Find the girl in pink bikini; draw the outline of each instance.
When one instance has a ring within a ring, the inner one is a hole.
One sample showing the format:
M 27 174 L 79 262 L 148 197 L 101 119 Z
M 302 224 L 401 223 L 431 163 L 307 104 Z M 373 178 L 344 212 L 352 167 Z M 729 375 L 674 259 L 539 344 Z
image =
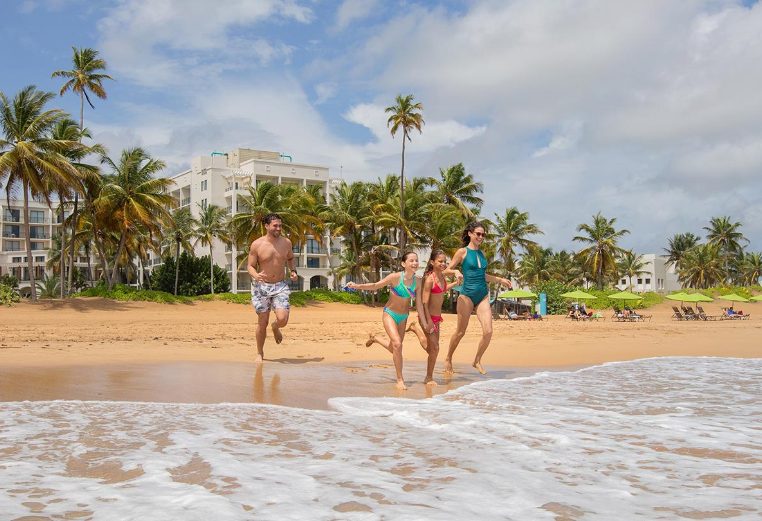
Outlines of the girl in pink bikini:
M 433 378 L 433 374 L 439 350 L 440 325 L 443 320 L 442 315 L 442 306 L 448 286 L 443 272 L 447 267 L 447 258 L 445 252 L 441 250 L 433 250 L 429 259 L 423 276 L 417 309 L 419 322 L 424 334 L 425 338 L 418 335 L 422 346 L 428 353 L 426 377 L 424 383 L 428 385 L 437 385 Z M 414 324 L 410 326 L 415 330 Z

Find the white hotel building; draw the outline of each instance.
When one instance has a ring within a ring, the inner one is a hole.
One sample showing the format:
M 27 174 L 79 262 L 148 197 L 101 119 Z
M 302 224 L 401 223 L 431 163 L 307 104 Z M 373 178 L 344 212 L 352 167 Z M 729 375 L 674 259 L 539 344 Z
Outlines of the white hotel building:
M 627 290 L 632 284 L 632 291 L 639 293 L 646 292 L 668 293 L 682 289 L 674 266 L 667 264 L 668 257 L 662 255 L 652 254 L 644 254 L 640 256 L 640 260 L 644 263 L 643 272 L 630 280 L 625 276 L 621 276 L 616 287 L 621 290 Z
M 170 177 L 175 184 L 170 190 L 179 207 L 188 207 L 194 217 L 198 219 L 201 209 L 213 204 L 226 209 L 230 216 L 235 216 L 243 207 L 242 197 L 249 194 L 248 188 L 266 180 L 274 184 L 289 184 L 305 186 L 318 185 L 327 202 L 331 186 L 328 167 L 293 162 L 290 156 L 274 152 L 238 148 L 227 153 L 213 152 L 208 156 L 199 156 L 192 160 L 190 169 Z M 292 289 L 307 290 L 319 287 L 333 287 L 333 277 L 330 266 L 338 266 L 339 243 L 333 243 L 328 250 L 329 238 L 325 237 L 322 241 L 309 238 L 305 244 L 293 244 L 299 280 L 291 284 Z M 231 283 L 231 292 L 250 292 L 250 277 L 246 269 L 246 260 L 235 262 L 243 253 L 234 246 L 228 246 L 218 240 L 214 243 L 214 262 L 227 270 Z M 194 247 L 196 255 L 208 255 L 209 249 L 198 244 Z M 161 264 L 162 260 L 154 255 L 150 261 L 151 266 Z

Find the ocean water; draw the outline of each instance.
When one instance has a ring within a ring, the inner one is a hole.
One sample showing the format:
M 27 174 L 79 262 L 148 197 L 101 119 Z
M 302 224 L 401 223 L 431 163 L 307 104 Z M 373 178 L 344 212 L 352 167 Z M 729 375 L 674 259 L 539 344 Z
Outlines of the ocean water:
M 331 400 L 332 412 L 252 404 L 203 405 L 119 402 L 16 402 L 0 404 L 0 520 L 29 519 L 160 520 L 246 520 L 250 519 L 389 520 L 477 519 L 481 520 L 762 519 L 762 359 L 664 358 L 602 365 L 568 373 L 550 372 L 517 379 L 483 381 L 428 400 L 341 398 Z

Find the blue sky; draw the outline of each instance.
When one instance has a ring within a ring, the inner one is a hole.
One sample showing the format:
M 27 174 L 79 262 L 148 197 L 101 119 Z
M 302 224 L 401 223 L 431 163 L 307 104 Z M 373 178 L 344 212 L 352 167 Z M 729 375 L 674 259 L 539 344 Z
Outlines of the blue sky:
M 406 174 L 437 175 L 439 169 L 460 161 L 485 187 L 485 218 L 516 205 L 546 232 L 539 242 L 556 249 L 574 247 L 575 227 L 599 211 L 631 231 L 622 244 L 640 253 L 659 252 L 674 233 L 691 232 L 702 235 L 710 217 L 725 215 L 742 222 L 752 250 L 762 250 L 762 24 L 762 9 L 757 2 L 729 0 L 675 0 L 539 2 L 528 0 L 458 0 L 435 2 L 392 0 L 222 0 L 127 0 L 94 2 L 81 0 L 27 0 L 0 4 L 1 91 L 10 97 L 28 83 L 57 92 L 61 80 L 49 78 L 53 70 L 71 68 L 71 46 L 98 48 L 116 81 L 107 83 L 109 98 L 86 112 L 86 124 L 114 156 L 127 147 L 140 145 L 168 164 L 167 176 L 186 168 L 192 157 L 239 146 L 281 151 L 299 162 L 321 163 L 348 180 L 372 180 L 398 171 L 400 141 L 389 136 L 383 111 L 399 93 L 413 93 L 424 105 L 425 131 L 408 145 Z M 78 98 L 68 94 L 55 103 L 77 115 Z

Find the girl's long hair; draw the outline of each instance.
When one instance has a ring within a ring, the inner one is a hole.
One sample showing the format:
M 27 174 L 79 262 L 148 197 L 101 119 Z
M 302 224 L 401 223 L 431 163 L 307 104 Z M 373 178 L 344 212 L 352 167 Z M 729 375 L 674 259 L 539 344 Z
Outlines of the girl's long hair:
M 462 242 L 462 246 L 465 247 L 470 243 L 469 233 L 474 232 L 477 228 L 481 228 L 486 230 L 483 224 L 479 221 L 472 221 L 467 225 L 462 234 L 461 238 Z
M 432 250 L 430 257 L 427 263 L 423 277 L 423 280 L 426 280 L 426 277 L 433 272 L 433 264 L 437 257 L 441 255 L 447 255 L 444 251 L 440 249 Z

